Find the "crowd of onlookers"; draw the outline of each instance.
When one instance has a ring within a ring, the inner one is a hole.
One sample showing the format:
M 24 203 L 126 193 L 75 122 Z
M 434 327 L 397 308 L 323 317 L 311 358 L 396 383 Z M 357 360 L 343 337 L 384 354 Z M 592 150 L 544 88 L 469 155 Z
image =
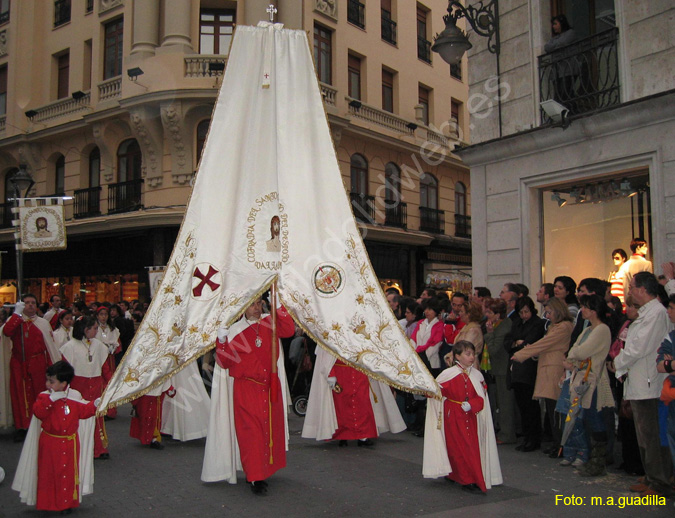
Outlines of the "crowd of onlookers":
M 539 450 L 545 442 L 544 452 L 563 466 L 572 466 L 583 476 L 605 475 L 607 465 L 615 463 L 629 474 L 644 476 L 630 489 L 643 495 L 674 496 L 672 463 L 675 459 L 675 403 L 670 403 L 671 360 L 675 357 L 673 327 L 675 320 L 675 264 L 665 263 L 661 277 L 651 273 L 652 265 L 645 259 L 647 244 L 639 238 L 631 243 L 632 256 L 619 249 L 612 253 L 617 269 L 607 280 L 587 277 L 577 282 L 566 275 L 539 286 L 534 294 L 522 283 L 505 283 L 497 296 L 485 287 L 474 287 L 471 294 L 424 290 L 418 299 L 403 296 L 395 289 L 387 290 L 387 300 L 425 364 L 434 376 L 450 366 L 446 362 L 452 344 L 461 340 L 472 342 L 476 351 L 475 369 L 480 369 L 486 378 L 498 444 L 514 444 L 517 451 L 528 452 Z M 408 428 L 423 435 L 424 402 L 401 392 L 397 398 Z M 620 450 L 621 462 L 614 457 Z

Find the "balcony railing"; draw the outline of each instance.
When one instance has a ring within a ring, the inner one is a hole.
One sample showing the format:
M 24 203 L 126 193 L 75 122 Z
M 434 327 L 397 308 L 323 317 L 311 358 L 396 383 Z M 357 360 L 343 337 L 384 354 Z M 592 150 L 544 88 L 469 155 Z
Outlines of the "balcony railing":
M 56 0 L 54 3 L 54 27 L 57 27 L 66 23 L 70 22 L 71 16 L 71 0 Z
M 431 42 L 424 37 L 418 35 L 418 58 L 428 63 L 431 63 Z
M 461 81 L 462 79 L 462 73 L 461 64 L 454 64 L 450 66 L 450 73 L 452 77 Z
M 319 84 L 321 93 L 323 100 L 327 105 L 334 106 L 336 105 L 336 99 L 337 89 L 325 83 L 321 82 Z
M 6 11 L 0 12 L 0 24 L 3 24 L 9 22 L 10 18 L 10 12 L 8 8 Z
M 134 211 L 143 208 L 142 199 L 142 191 L 143 179 L 132 180 L 109 185 L 108 198 L 108 214 Z
M 444 227 L 445 225 L 444 211 L 425 207 L 419 207 L 420 213 L 420 230 L 444 235 L 445 231 Z
M 102 101 L 115 98 L 120 97 L 121 93 L 121 84 L 122 80 L 120 76 L 107 80 L 98 84 L 99 94 L 99 101 Z
M 355 219 L 360 222 L 364 223 L 375 224 L 374 198 L 375 197 L 359 193 L 350 193 L 351 204 Z
M 97 216 L 101 214 L 100 207 L 100 195 L 102 188 L 99 186 L 76 190 L 74 192 L 74 205 L 73 214 L 74 218 L 84 218 Z
M 0 228 L 12 228 L 12 207 L 14 207 L 14 202 L 7 202 L 0 204 Z
M 89 110 L 91 97 L 89 92 L 87 92 L 84 97 L 79 99 L 65 98 L 37 108 L 34 110 L 38 113 L 32 118 L 36 122 L 44 122 L 79 112 Z
M 385 225 L 405 229 L 407 228 L 407 204 L 396 200 L 385 200 Z
M 578 41 L 547 54 L 538 57 L 541 101 L 553 99 L 569 109 L 570 115 L 586 113 L 620 103 L 620 89 L 618 59 L 618 28 L 613 28 Z M 542 110 L 542 123 L 550 122 Z
M 414 131 L 411 121 L 401 118 L 390 112 L 370 106 L 348 96 L 344 97 L 349 105 L 349 112 L 352 117 L 359 118 L 367 121 L 372 122 L 402 134 L 408 134 L 412 135 Z
M 91 13 L 93 12 L 94 4 L 94 0 L 87 0 L 86 2 L 85 13 Z
M 397 27 L 397 23 L 391 19 L 389 12 L 383 9 L 382 11 L 381 24 L 381 37 L 383 40 L 395 45 L 397 40 L 397 36 L 396 31 Z
M 348 12 L 347 14 L 348 22 L 353 24 L 361 28 L 365 28 L 365 5 L 361 3 L 357 0 L 348 0 L 348 4 L 347 6 Z
M 471 217 L 465 215 L 455 214 L 455 236 L 458 237 L 471 238 Z
M 185 57 L 185 77 L 192 78 L 214 77 L 223 75 L 224 71 L 222 70 L 217 70 L 211 71 L 209 65 L 213 63 L 226 65 L 227 61 L 227 58 L 220 55 L 189 55 Z

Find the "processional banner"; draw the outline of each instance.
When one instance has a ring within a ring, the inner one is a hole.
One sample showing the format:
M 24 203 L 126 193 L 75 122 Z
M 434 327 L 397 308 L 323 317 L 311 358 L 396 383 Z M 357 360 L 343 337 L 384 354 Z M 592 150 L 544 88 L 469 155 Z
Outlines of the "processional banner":
M 439 395 L 438 385 L 425 367 L 391 311 L 372 268 L 345 192 L 305 32 L 263 22 L 258 27 L 238 26 L 193 189 L 177 241 L 159 289 L 133 341 L 104 394 L 100 410 L 135 399 L 214 347 L 218 328 L 233 323 L 277 279 L 278 295 L 295 320 L 322 346 L 372 377 L 411 392 Z

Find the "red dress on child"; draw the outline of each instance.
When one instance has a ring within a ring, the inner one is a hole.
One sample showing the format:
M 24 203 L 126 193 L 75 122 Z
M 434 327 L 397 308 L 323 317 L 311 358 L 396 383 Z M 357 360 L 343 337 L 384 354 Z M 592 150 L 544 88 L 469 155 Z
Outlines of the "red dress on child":
M 461 373 L 440 385 L 442 394 L 446 399 L 443 406 L 446 443 L 448 458 L 453 471 L 449 474 L 448 478 L 462 485 L 475 484 L 485 493 L 486 487 L 482 471 L 476 414 L 484 408 L 484 400 L 477 393 L 469 377 L 465 373 Z M 471 406 L 470 412 L 463 411 L 460 404 L 467 400 Z
M 96 409 L 93 402 L 82 403 L 65 398 L 52 402 L 48 393 L 40 393 L 33 406 L 34 415 L 42 421 L 42 431 L 39 439 L 38 460 L 37 497 L 36 510 L 60 511 L 79 506 L 79 444 L 78 428 L 80 419 L 86 419 L 95 415 Z

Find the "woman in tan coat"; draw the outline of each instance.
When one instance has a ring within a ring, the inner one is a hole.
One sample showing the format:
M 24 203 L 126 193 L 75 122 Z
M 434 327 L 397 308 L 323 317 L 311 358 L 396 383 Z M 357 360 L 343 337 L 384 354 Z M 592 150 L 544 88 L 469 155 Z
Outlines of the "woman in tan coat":
M 483 351 L 484 343 L 483 333 L 480 324 L 483 318 L 483 311 L 480 304 L 471 301 L 471 303 L 464 301 L 458 312 L 458 316 L 465 324 L 455 338 L 455 343 L 464 340 L 471 342 L 475 348 L 475 354 L 474 367 L 478 370 L 480 363 L 480 357 Z
M 537 374 L 533 397 L 544 399 L 553 437 L 555 453 L 559 450 L 561 435 L 561 424 L 556 416 L 555 410 L 556 402 L 560 394 L 559 382 L 564 372 L 563 362 L 569 347 L 570 339 L 573 328 L 572 317 L 565 303 L 559 299 L 552 298 L 546 303 L 544 314 L 550 321 L 546 335 L 538 341 L 523 348 L 512 356 L 513 361 L 521 363 L 527 359 L 538 356 Z

